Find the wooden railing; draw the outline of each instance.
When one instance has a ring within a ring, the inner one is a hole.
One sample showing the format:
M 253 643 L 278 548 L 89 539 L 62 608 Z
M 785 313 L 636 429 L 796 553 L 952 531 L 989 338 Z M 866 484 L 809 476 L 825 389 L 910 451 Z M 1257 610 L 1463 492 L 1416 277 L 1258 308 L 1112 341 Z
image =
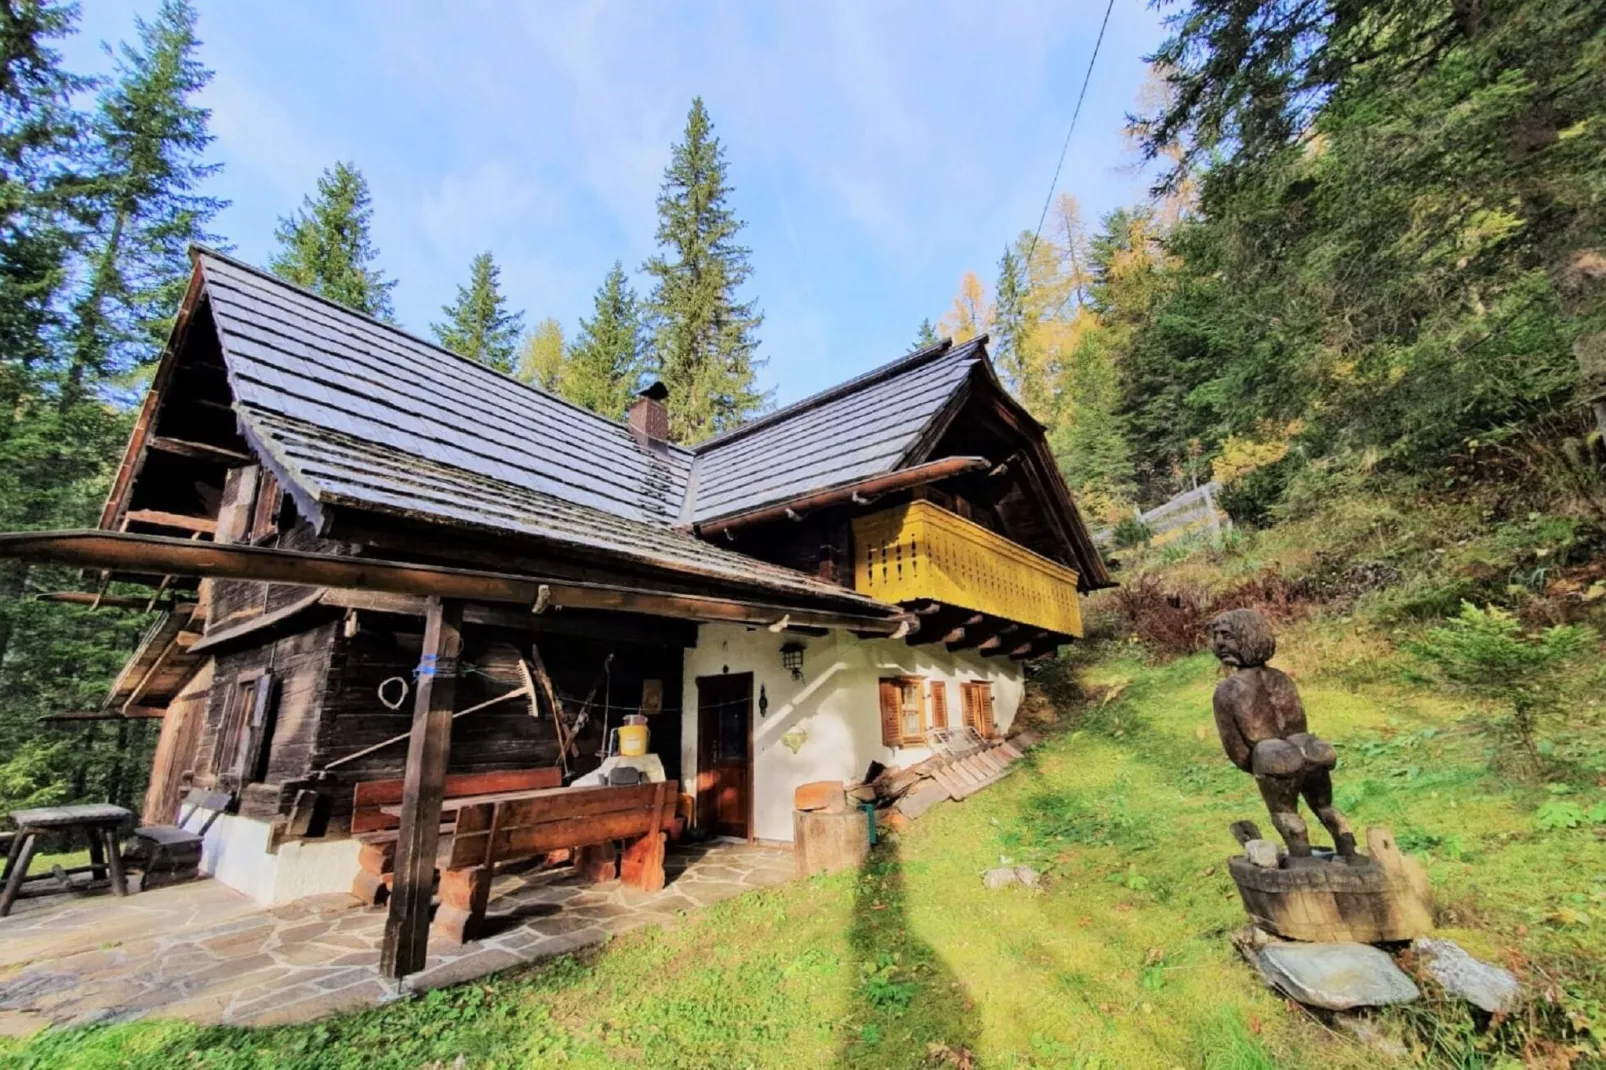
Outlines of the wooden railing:
M 1075 570 L 1035 553 L 975 523 L 924 500 L 855 519 L 855 590 L 891 603 L 928 599 L 1055 632 L 1080 637 L 1082 632 Z

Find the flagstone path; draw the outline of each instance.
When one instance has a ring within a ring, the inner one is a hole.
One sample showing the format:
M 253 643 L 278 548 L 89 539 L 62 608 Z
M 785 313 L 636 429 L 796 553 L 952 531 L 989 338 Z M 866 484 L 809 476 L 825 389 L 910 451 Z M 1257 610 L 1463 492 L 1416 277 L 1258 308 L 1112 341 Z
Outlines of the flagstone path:
M 111 898 L 61 896 L 20 902 L 12 917 L 0 920 L 0 1034 L 26 1034 L 50 1024 L 87 1024 L 156 1016 L 210 1023 L 264 1025 L 305 1021 L 336 1010 L 377 1004 L 389 991 L 376 970 L 385 912 L 343 895 L 314 897 L 268 910 L 213 880 Z M 783 883 L 794 875 L 793 856 L 785 849 L 729 842 L 672 848 L 666 861 L 667 888 L 655 894 L 638 893 L 617 883 L 584 885 L 567 869 L 496 877 L 485 938 L 455 947 L 433 940 L 424 971 L 409 978 L 407 987 L 422 991 L 584 947 L 645 924 L 672 924 L 685 913 L 747 891 Z

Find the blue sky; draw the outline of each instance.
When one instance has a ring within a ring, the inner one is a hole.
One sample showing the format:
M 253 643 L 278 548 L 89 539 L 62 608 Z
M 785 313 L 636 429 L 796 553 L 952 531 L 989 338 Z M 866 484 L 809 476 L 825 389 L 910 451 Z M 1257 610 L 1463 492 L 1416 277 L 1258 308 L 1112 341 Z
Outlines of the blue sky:
M 655 192 L 693 95 L 702 95 L 722 140 L 755 271 L 750 290 L 763 312 L 761 384 L 786 403 L 905 352 L 922 318 L 939 319 L 966 269 L 991 282 L 1005 241 L 1036 224 L 1103 13 L 1103 4 L 849 0 L 672 3 L 376 2 L 198 0 L 204 61 L 217 73 L 202 102 L 212 109 L 215 157 L 225 165 L 211 191 L 232 201 L 215 225 L 244 259 L 264 264 L 273 252 L 273 230 L 335 159 L 353 160 L 371 183 L 381 267 L 394 279 L 398 319 L 423 335 L 479 250 L 490 249 L 503 269 L 504 290 L 530 322 L 553 315 L 570 335 L 615 258 L 633 272 L 653 250 Z M 1142 197 L 1146 182 L 1121 131 L 1162 33 L 1159 15 L 1138 0 L 1117 0 L 1058 189 L 1076 195 L 1089 218 Z M 133 18 L 156 4 L 87 0 L 79 39 L 64 49 L 76 69 L 105 69 L 97 43 L 131 36 Z

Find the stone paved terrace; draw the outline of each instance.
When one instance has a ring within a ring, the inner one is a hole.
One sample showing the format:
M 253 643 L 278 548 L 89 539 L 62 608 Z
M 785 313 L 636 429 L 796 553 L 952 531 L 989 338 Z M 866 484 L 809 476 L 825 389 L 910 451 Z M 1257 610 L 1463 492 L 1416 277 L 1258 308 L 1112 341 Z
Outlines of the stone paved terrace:
M 388 992 L 376 968 L 385 912 L 343 895 L 314 897 L 268 910 L 215 881 L 205 880 L 123 897 L 65 895 L 19 901 L 11 917 L 0 920 L 0 1034 L 26 1034 L 50 1024 L 86 1024 L 155 1016 L 209 1023 L 265 1025 L 304 1021 L 337 1010 L 376 1004 Z M 650 895 L 614 883 L 584 885 L 567 869 L 500 875 L 494 880 L 486 937 L 455 948 L 433 939 L 425 970 L 408 980 L 414 990 L 442 986 L 589 945 L 645 924 L 672 924 L 681 913 L 792 878 L 793 855 L 783 848 L 719 842 L 671 848 L 666 863 L 667 887 Z

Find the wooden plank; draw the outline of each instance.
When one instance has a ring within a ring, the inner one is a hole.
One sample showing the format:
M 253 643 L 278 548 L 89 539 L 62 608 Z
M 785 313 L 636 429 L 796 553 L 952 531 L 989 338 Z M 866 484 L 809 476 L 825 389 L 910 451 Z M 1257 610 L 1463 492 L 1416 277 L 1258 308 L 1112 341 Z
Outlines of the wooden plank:
M 149 449 L 159 452 L 232 466 L 249 464 L 254 461 L 250 455 L 208 443 L 190 441 L 164 436 L 152 436 L 147 440 Z
M 528 798 L 501 803 L 504 813 L 501 822 L 504 827 L 521 827 L 559 818 L 599 816 L 628 810 L 650 808 L 653 804 L 657 782 L 625 787 L 600 787 L 559 789 Z
M 180 575 L 362 589 L 438 597 L 455 601 L 480 601 L 631 612 L 689 620 L 704 620 L 771 625 L 784 620 L 792 624 L 847 629 L 884 636 L 905 634 L 913 617 L 843 591 L 843 603 L 857 606 L 857 613 L 798 607 L 795 602 L 757 602 L 712 596 L 680 594 L 646 588 L 553 581 L 534 576 L 240 545 L 225 545 L 122 532 L 74 531 L 0 533 L 0 557 L 159 575 Z
M 133 523 L 146 523 L 206 534 L 216 534 L 217 522 L 209 518 L 149 509 L 131 510 L 124 514 L 125 521 Z
M 270 634 L 258 634 L 278 629 L 284 629 L 299 630 L 299 617 L 321 607 L 321 592 L 315 591 L 275 611 L 259 615 L 241 623 L 210 632 L 189 648 L 192 653 L 210 652 L 219 653 L 220 649 L 238 645 L 245 641 L 251 646 L 272 638 Z
M 479 797 L 501 793 L 556 788 L 561 782 L 561 772 L 555 765 L 534 768 L 448 775 L 445 782 L 443 805 L 468 806 L 480 801 Z M 360 782 L 355 787 L 351 832 L 356 834 L 399 827 L 399 818 L 380 809 L 402 803 L 405 783 L 401 778 Z
M 460 603 L 431 596 L 427 605 L 425 634 L 416 686 L 412 736 L 409 741 L 394 881 L 381 948 L 381 974 L 397 980 L 422 968 L 426 958 L 434 872 L 459 657 L 462 649 Z
M 644 835 L 651 831 L 655 820 L 654 810 L 642 809 L 589 818 L 565 818 L 523 828 L 499 830 L 493 848 L 492 856 L 497 862 L 564 848 Z M 465 851 L 470 857 L 464 864 L 474 864 L 473 858 L 483 857 L 483 846 L 476 850 L 465 843 Z M 451 865 L 457 866 L 457 846 L 455 839 Z

